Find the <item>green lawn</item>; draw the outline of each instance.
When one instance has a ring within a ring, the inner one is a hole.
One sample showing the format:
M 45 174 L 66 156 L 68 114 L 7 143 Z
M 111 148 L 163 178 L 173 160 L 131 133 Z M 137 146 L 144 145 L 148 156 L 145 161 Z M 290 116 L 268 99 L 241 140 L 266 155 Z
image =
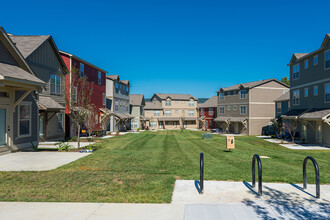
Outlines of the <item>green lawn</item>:
M 124 136 L 115 137 L 96 144 L 103 147 L 91 155 L 52 171 L 36 172 L 0 172 L 0 201 L 44 201 L 89 202 L 128 202 L 151 203 L 170 203 L 175 179 L 184 179 L 193 180 L 199 178 L 199 153 L 204 151 L 205 163 L 205 180 L 220 180 L 251 181 L 251 162 L 253 154 L 257 154 L 270 157 L 270 159 L 262 159 L 263 171 L 263 181 L 268 182 L 275 182 L 302 183 L 302 161 L 307 156 L 313 156 L 318 162 L 320 169 L 320 179 L 323 184 L 330 183 L 330 151 L 300 151 L 287 149 L 252 136 L 236 137 L 236 149 L 232 152 L 224 152 L 226 139 L 219 135 L 214 135 L 212 140 L 201 140 L 201 132 L 187 131 L 183 133 L 176 131 L 143 132 L 139 134 L 128 134 Z M 310 183 L 315 181 L 312 163 L 308 163 L 308 179 Z

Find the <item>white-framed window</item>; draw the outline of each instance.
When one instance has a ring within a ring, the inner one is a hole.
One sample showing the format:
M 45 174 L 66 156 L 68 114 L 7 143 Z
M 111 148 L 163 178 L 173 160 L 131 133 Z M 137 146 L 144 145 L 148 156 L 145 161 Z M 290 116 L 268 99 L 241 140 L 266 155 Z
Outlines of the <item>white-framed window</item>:
M 201 108 L 201 114 L 203 117 L 205 113 L 204 112 L 204 108 Z
M 194 106 L 194 100 L 190 100 L 189 102 L 189 106 Z
M 102 98 L 104 107 L 106 104 L 106 97 L 105 93 L 102 93 Z
M 299 105 L 300 101 L 300 91 L 298 88 L 297 90 L 293 90 L 293 94 L 292 96 L 293 100 L 292 98 L 292 104 L 295 105 Z
M 185 110 L 182 110 L 182 114 L 184 115 L 185 114 Z
M 84 78 L 84 64 L 82 63 L 80 63 L 80 77 L 83 78 Z
M 213 108 L 209 108 L 209 114 L 210 116 L 214 114 L 213 112 Z
M 126 88 L 126 92 L 128 95 L 129 91 L 129 86 L 127 84 Z
M 57 113 L 58 123 L 58 130 L 63 130 L 63 113 Z
M 171 116 L 172 115 L 172 111 L 170 110 L 166 110 L 165 113 L 166 116 Z
M 20 103 L 18 107 L 18 137 L 30 137 L 31 135 L 31 126 L 32 110 L 32 106 L 31 102 L 26 102 L 24 101 Z
M 178 114 L 178 110 L 175 110 L 175 113 Z
M 154 110 L 154 116 L 160 116 L 160 110 Z
M 318 64 L 318 55 L 315 55 L 313 58 L 313 64 L 316 65 Z
M 98 71 L 98 84 L 101 85 L 102 81 L 101 75 L 102 76 L 100 71 Z
M 72 90 L 72 99 L 74 103 L 77 103 L 77 87 L 73 87 Z
M 147 113 L 150 113 L 150 110 L 147 110 Z
M 157 122 L 153 121 L 150 122 L 150 127 L 157 127 Z
M 186 103 L 184 102 L 186 101 L 182 101 L 182 104 Z
M 304 68 L 307 69 L 308 67 L 308 60 L 307 58 L 304 62 Z
M 328 51 L 325 51 L 325 57 L 324 55 L 325 59 L 325 70 L 330 69 L 330 50 L 326 50 Z
M 240 99 L 245 99 L 246 97 L 246 90 L 241 90 L 240 93 Z
M 293 80 L 299 79 L 300 77 L 300 65 L 298 64 L 294 65 L 293 66 L 293 72 L 292 76 Z
M 235 104 L 233 107 L 234 112 L 235 111 L 237 110 L 237 106 Z
M 61 94 L 61 77 L 57 75 L 51 74 L 50 77 L 50 93 L 53 94 Z
M 227 96 L 230 96 L 231 94 L 230 90 L 228 93 L 227 91 Z
M 166 106 L 171 106 L 171 100 L 169 99 L 167 99 L 165 103 Z
M 225 114 L 225 108 L 226 107 L 223 106 L 219 107 L 219 114 Z
M 223 92 L 222 92 L 220 93 L 219 94 L 219 100 L 222 101 L 225 99 L 225 96 Z
M 276 105 L 276 110 L 277 114 L 280 114 L 282 111 L 282 107 L 281 109 L 282 105 L 281 107 L 281 102 L 277 102 Z
M 247 106 L 243 105 L 241 106 L 240 107 L 240 113 L 241 115 L 245 115 L 247 112 L 246 111 L 246 107 Z
M 191 110 L 189 111 L 188 112 L 189 117 L 190 116 L 194 116 L 194 112 L 195 111 Z
M 330 102 L 330 83 L 326 84 L 325 85 L 325 102 Z
M 231 110 L 231 106 L 227 106 L 227 111 L 230 111 Z
M 317 96 L 318 94 L 318 86 L 316 85 L 317 86 L 313 86 L 313 92 L 314 96 Z
M 308 97 L 308 88 L 304 88 L 304 96 L 307 97 Z

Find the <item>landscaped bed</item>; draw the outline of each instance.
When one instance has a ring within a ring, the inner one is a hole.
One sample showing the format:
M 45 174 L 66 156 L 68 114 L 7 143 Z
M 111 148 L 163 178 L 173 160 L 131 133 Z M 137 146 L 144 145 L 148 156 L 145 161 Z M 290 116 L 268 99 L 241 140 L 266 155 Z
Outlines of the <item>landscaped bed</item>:
M 205 165 L 205 180 L 220 180 L 251 181 L 251 161 L 254 153 L 270 158 L 262 158 L 263 174 L 263 182 L 279 182 L 302 183 L 302 164 L 305 156 L 313 156 L 317 161 L 320 168 L 320 180 L 322 184 L 330 184 L 330 151 L 297 151 L 288 149 L 252 136 L 235 137 L 236 147 L 232 152 L 225 152 L 226 137 L 214 134 L 212 139 L 201 139 L 202 132 L 184 130 L 183 134 L 179 131 L 171 131 L 145 132 L 138 134 L 129 134 L 104 140 L 94 144 L 99 147 L 93 154 L 52 171 L 34 172 L 0 172 L 0 201 L 43 201 L 88 202 L 115 202 L 170 203 L 174 185 L 176 179 L 194 180 L 199 178 L 199 153 L 204 151 Z M 314 166 L 309 162 L 307 171 L 309 184 L 315 182 Z

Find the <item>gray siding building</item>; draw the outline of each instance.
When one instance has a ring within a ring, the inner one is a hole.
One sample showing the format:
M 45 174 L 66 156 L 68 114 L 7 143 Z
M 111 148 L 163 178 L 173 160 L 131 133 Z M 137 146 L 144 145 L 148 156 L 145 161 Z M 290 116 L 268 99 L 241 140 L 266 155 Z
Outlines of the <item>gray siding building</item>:
M 135 130 L 139 128 L 141 129 L 145 129 L 146 125 L 146 119 L 144 116 L 144 110 L 145 102 L 144 95 L 140 94 L 134 94 L 130 95 L 130 113 L 132 117 L 134 117 L 131 121 L 131 128 Z

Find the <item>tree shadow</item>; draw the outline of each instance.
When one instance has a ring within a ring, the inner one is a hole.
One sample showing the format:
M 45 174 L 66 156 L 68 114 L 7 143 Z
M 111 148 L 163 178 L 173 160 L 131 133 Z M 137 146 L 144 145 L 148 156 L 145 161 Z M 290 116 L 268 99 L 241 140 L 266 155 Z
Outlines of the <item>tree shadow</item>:
M 195 188 L 197 189 L 198 193 L 200 193 L 200 189 L 201 191 L 200 186 L 200 181 L 199 180 L 195 180 L 194 184 L 195 182 Z
M 301 197 L 298 193 L 288 193 L 284 192 L 265 186 L 264 187 L 262 201 L 256 201 L 244 200 L 241 202 L 248 206 L 252 207 L 259 217 L 263 219 L 274 219 L 270 210 L 273 210 L 277 216 L 278 219 L 330 219 L 330 205 L 329 201 L 312 197 L 310 199 Z M 267 205 L 268 206 L 272 207 L 267 209 Z

